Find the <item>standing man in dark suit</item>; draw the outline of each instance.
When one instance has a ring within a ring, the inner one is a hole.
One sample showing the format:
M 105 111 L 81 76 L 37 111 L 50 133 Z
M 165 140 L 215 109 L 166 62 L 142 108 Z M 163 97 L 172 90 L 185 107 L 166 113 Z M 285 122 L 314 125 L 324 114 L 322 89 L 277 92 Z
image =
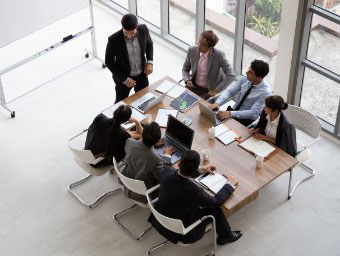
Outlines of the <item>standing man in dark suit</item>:
M 229 183 L 225 184 L 215 196 L 211 196 L 203 190 L 203 188 L 194 182 L 192 178 L 204 172 L 212 173 L 217 169 L 213 166 L 208 165 L 198 169 L 200 162 L 200 156 L 195 150 L 188 150 L 183 154 L 179 164 L 179 170 L 168 168 L 164 169 L 161 173 L 161 178 L 159 195 L 158 200 L 155 205 L 155 209 L 160 213 L 171 218 L 180 219 L 185 227 L 187 227 L 203 217 L 209 215 L 213 215 L 216 221 L 217 244 L 222 245 L 229 242 L 233 242 L 239 239 L 242 235 L 242 231 L 232 231 L 225 216 L 220 208 L 233 192 L 238 182 L 237 178 L 232 176 L 228 178 Z M 209 219 L 204 221 L 194 229 L 184 236 L 165 229 L 151 214 L 149 220 L 159 233 L 171 242 L 176 243 L 180 241 L 184 243 L 192 243 L 197 241 L 204 236 L 206 226 L 212 221 Z
M 138 25 L 137 17 L 131 14 L 125 14 L 121 21 L 122 29 L 111 35 L 108 39 L 105 58 L 105 64 L 112 73 L 113 79 L 115 83 L 116 97 L 115 104 L 129 96 L 130 88 L 134 88 L 135 92 L 141 90 L 149 85 L 149 82 L 147 76 L 153 72 L 153 43 L 146 25 Z

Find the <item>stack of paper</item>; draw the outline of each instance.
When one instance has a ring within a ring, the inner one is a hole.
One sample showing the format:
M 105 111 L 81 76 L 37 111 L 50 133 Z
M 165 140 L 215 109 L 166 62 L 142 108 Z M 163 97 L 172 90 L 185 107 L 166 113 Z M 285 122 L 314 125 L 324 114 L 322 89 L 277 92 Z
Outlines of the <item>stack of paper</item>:
M 157 122 L 158 123 L 160 127 L 165 127 L 167 126 L 168 116 L 171 115 L 176 118 L 179 111 L 175 110 L 159 109 L 156 117 L 155 122 Z
M 171 82 L 167 80 L 166 80 L 162 82 L 155 90 L 164 94 L 165 93 L 167 93 L 167 95 L 173 98 L 176 98 L 180 96 L 186 89 L 186 88 L 177 84 L 173 82 Z
M 203 174 L 197 178 L 195 180 L 206 188 L 213 192 L 213 193 L 217 194 L 222 187 L 227 183 L 227 178 L 222 175 L 218 173 L 214 173 L 216 174 Z
M 120 106 L 123 105 L 127 105 L 123 102 L 121 101 L 116 104 L 104 110 L 102 113 L 106 116 L 110 118 L 114 117 L 113 116 L 114 111 Z M 140 121 L 144 120 L 145 116 L 141 113 L 133 108 L 130 109 L 132 109 L 132 113 L 131 117 L 132 117 Z M 128 129 L 134 126 L 136 124 L 132 123 L 128 123 L 121 125 L 126 129 Z
M 223 123 L 215 127 L 215 137 L 216 137 L 225 145 L 227 145 L 235 141 L 235 139 L 241 137 L 234 132 L 234 131 L 229 128 L 224 124 Z
M 268 143 L 257 139 L 253 137 L 251 137 L 238 145 L 249 151 L 255 153 L 253 154 L 261 156 L 265 157 L 275 150 L 275 147 L 272 146 Z

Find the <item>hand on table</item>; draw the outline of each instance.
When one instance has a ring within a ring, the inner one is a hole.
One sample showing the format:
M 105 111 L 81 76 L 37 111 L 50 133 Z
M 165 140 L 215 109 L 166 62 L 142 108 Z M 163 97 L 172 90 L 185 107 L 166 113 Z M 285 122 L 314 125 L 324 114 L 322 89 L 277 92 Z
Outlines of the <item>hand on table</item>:
M 175 151 L 174 147 L 170 146 L 166 147 L 163 149 L 163 154 L 168 155 L 172 155 Z
M 217 118 L 218 116 L 219 120 L 223 120 L 227 119 L 231 117 L 231 112 L 229 111 L 225 111 L 218 113 Z
M 211 90 L 213 91 L 209 91 L 207 94 L 207 95 L 209 98 L 215 96 L 217 93 L 217 91 Z
M 237 177 L 233 176 L 227 176 L 228 180 L 228 181 L 232 186 L 236 187 L 238 185 L 239 181 Z
M 216 170 L 216 167 L 211 165 L 206 165 L 201 167 L 204 173 L 208 173 L 214 175 Z
M 219 108 L 219 104 L 215 103 L 213 104 L 208 105 L 208 108 L 212 110 L 217 110 Z

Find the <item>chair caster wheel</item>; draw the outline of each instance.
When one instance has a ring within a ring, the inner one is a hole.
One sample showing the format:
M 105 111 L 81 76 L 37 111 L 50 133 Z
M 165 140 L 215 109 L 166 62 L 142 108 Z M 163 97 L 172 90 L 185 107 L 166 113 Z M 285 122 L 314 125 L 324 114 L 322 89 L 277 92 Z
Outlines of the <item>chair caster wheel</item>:
M 106 65 L 104 64 L 102 64 L 102 68 L 105 69 L 106 67 Z
M 12 112 L 11 113 L 11 118 L 15 118 L 15 111 L 14 111 Z
M 85 58 L 89 58 L 89 54 L 87 52 L 85 55 Z

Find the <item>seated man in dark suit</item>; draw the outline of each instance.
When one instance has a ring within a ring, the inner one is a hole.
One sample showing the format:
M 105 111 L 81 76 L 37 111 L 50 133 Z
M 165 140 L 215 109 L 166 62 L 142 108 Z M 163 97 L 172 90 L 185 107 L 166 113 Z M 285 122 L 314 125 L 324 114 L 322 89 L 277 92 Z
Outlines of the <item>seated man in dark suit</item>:
M 154 147 L 160 140 L 161 136 L 161 130 L 159 126 L 156 122 L 152 122 L 151 124 L 145 125 L 142 134 L 142 140 L 138 141 L 130 138 L 126 140 L 125 149 L 126 155 L 123 161 L 127 164 L 122 171 L 122 174 L 130 178 L 144 181 L 145 184 L 148 189 L 158 184 L 160 180 L 160 174 L 164 167 L 171 164 L 171 156 L 174 151 L 174 147 L 165 147 L 163 151 L 164 155 L 162 157 L 155 152 Z M 143 203 L 147 203 L 146 197 L 135 193 L 124 187 L 124 192 L 126 196 L 132 199 Z
M 160 188 L 158 201 L 156 202 L 155 209 L 160 213 L 168 217 L 182 220 L 184 226 L 187 227 L 204 216 L 209 215 L 214 215 L 216 222 L 217 240 L 217 244 L 222 245 L 229 242 L 233 242 L 239 239 L 242 235 L 242 231 L 232 231 L 225 216 L 220 208 L 227 199 L 232 193 L 238 182 L 236 177 L 228 177 L 230 183 L 226 184 L 222 188 L 215 196 L 211 196 L 203 190 L 204 189 L 194 182 L 191 178 L 199 175 L 199 173 L 205 172 L 214 173 L 215 167 L 211 166 L 204 166 L 198 170 L 200 162 L 200 157 L 198 153 L 192 149 L 183 154 L 179 164 L 179 170 L 168 168 L 162 171 L 161 176 Z M 151 214 L 149 220 L 159 233 L 173 243 L 180 241 L 184 243 L 192 243 L 201 239 L 204 235 L 206 226 L 212 221 L 208 219 L 184 236 L 165 229 Z

